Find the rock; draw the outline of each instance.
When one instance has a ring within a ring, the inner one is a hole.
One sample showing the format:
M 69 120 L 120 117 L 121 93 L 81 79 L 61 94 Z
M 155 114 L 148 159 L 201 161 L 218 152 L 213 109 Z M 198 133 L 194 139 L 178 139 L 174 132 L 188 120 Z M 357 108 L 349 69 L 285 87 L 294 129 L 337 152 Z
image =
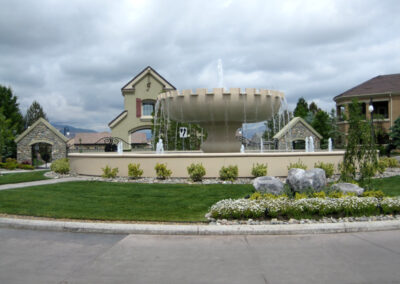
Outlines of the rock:
M 264 177 L 260 177 L 256 178 L 253 182 L 253 185 L 256 190 L 257 191 L 261 193 L 269 193 L 273 194 L 278 195 L 282 194 L 284 190 L 284 186 L 282 182 L 278 179 L 274 177 L 266 176 L 262 176 Z
M 346 193 L 352 192 L 357 194 L 359 197 L 364 191 L 364 189 L 355 184 L 349 183 L 338 183 L 333 185 L 332 185 L 331 189 L 336 190 L 341 192 Z
M 297 192 L 303 192 L 307 189 L 311 188 L 317 191 L 323 189 L 326 185 L 326 178 L 324 169 L 317 168 L 307 171 L 302 169 L 294 168 L 289 170 L 288 176 L 286 182 L 289 185 L 291 189 Z

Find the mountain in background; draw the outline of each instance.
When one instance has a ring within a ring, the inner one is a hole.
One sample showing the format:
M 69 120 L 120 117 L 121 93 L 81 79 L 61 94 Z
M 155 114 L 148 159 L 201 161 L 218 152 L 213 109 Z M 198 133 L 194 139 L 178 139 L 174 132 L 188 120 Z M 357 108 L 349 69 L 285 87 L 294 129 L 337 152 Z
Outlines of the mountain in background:
M 68 138 L 72 138 L 74 137 L 76 133 L 82 133 L 87 132 L 92 133 L 96 133 L 96 131 L 90 129 L 78 128 L 68 125 L 60 123 L 55 122 L 51 122 L 51 126 L 52 125 L 63 134 L 64 134 L 64 127 L 70 128 L 69 129 L 69 134 Z

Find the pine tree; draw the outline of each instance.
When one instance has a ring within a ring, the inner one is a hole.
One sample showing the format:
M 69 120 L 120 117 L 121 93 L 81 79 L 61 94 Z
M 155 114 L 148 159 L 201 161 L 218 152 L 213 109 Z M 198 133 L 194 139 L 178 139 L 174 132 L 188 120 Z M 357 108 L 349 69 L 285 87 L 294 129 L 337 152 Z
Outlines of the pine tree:
M 17 97 L 13 95 L 11 88 L 3 87 L 5 86 L 0 85 L 0 104 L 2 116 L 1 127 L 5 131 L 1 132 L 3 143 L 0 150 L 0 155 L 4 159 L 10 157 L 16 157 L 16 145 L 14 141 L 15 137 L 23 131 L 24 127 L 23 117 L 22 117 L 17 100 Z
M 393 126 L 390 128 L 390 132 L 391 131 L 389 135 L 392 140 L 392 144 L 397 148 L 400 147 L 400 117 L 398 117 L 395 121 Z
M 307 117 L 309 111 L 308 104 L 304 98 L 302 96 L 298 101 L 296 107 L 294 111 L 294 116 L 296 117 L 300 117 L 304 119 Z
M 48 120 L 46 115 L 43 109 L 40 104 L 36 101 L 33 101 L 33 102 L 27 111 L 25 118 L 25 123 L 26 127 L 28 127 L 32 125 L 34 123 L 40 118 L 45 118 L 43 119 Z

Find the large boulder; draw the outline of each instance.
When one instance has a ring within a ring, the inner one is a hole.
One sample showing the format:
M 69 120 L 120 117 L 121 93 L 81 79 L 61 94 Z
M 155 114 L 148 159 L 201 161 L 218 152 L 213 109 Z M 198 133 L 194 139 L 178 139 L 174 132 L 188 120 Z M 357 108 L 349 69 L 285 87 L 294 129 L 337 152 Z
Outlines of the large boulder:
M 284 184 L 278 179 L 274 177 L 266 176 L 262 176 L 264 177 L 260 177 L 256 178 L 253 182 L 253 185 L 256 190 L 257 191 L 261 193 L 269 193 L 273 194 L 278 195 L 282 194 L 284 191 Z
M 345 193 L 354 193 L 358 195 L 359 196 L 363 194 L 364 190 L 364 189 L 355 184 L 349 183 L 338 183 L 331 186 L 331 189 L 339 191 Z
M 320 191 L 325 187 L 327 182 L 325 172 L 323 169 L 317 168 L 310 170 L 305 170 L 297 168 L 293 168 L 289 170 L 286 182 L 290 187 L 294 191 L 299 192 L 303 192 L 310 188 L 314 189 L 316 191 Z

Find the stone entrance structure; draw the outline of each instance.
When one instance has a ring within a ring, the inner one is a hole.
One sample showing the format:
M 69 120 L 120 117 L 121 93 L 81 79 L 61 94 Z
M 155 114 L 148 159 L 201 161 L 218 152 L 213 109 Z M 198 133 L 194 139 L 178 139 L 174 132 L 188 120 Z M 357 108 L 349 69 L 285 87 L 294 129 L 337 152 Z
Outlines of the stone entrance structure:
M 55 128 L 48 122 L 45 119 L 41 118 L 31 126 L 15 139 L 17 146 L 17 160 L 20 164 L 25 161 L 29 161 L 32 165 L 33 152 L 36 148 L 38 149 L 44 145 L 48 145 L 49 149 L 51 146 L 51 160 L 57 160 L 55 159 L 65 158 L 67 155 L 67 143 L 68 139 L 63 135 Z
M 282 150 L 286 150 L 287 146 L 289 148 L 287 150 L 298 149 L 296 150 L 304 149 L 305 144 L 304 142 L 306 138 L 312 136 L 314 141 L 314 145 L 315 149 L 320 149 L 320 143 L 322 136 L 310 125 L 306 121 L 300 117 L 295 117 L 283 128 L 273 137 L 277 146 L 277 149 Z M 301 144 L 300 148 L 295 146 Z

